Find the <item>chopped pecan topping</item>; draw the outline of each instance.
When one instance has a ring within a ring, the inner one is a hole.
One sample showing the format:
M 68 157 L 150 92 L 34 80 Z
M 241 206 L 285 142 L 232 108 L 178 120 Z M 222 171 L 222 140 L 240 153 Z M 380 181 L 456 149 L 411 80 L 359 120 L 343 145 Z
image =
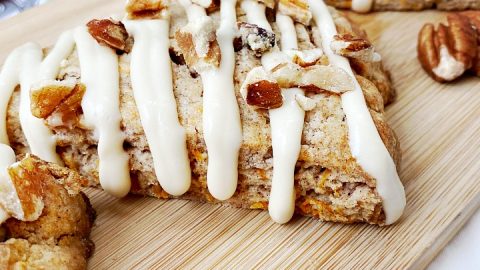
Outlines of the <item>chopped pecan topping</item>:
M 281 107 L 283 103 L 283 99 L 281 93 L 281 89 L 277 83 L 272 82 L 265 80 L 263 80 L 250 85 L 247 88 L 247 93 L 246 100 L 247 104 L 261 108 L 267 109 L 271 109 Z
M 77 123 L 78 123 L 82 111 L 81 106 L 81 102 L 86 89 L 84 85 L 75 83 L 74 81 L 48 81 L 41 84 L 40 86 L 32 88 L 31 95 L 31 108 L 32 114 L 36 117 L 44 119 L 52 126 L 62 126 L 71 127 Z
M 191 34 L 196 53 L 200 57 L 205 57 L 209 51 L 211 43 L 216 40 L 216 31 L 213 20 L 207 16 L 203 16 L 188 24 L 181 29 L 182 32 L 189 33 Z
M 26 221 L 34 221 L 40 216 L 44 208 L 42 183 L 45 179 L 37 171 L 38 168 L 29 162 L 24 161 L 24 162 L 14 164 L 7 169 L 10 178 L 0 178 L 0 206 L 12 216 L 19 220 Z
M 93 20 L 87 23 L 88 30 L 91 35 L 98 43 L 109 46 L 111 48 L 121 53 L 125 52 L 129 53 L 132 48 L 126 45 L 131 44 L 128 42 L 129 36 L 122 22 L 111 19 L 104 19 L 100 20 Z
M 282 14 L 292 17 L 292 19 L 307 26 L 310 25 L 312 18 L 312 14 L 310 11 L 307 1 L 303 0 L 279 0 L 278 9 Z
M 38 118 L 45 118 L 49 116 L 65 98 L 71 94 L 76 84 L 74 80 L 58 81 L 50 81 L 41 82 L 41 84 L 32 87 L 31 92 L 31 111 L 34 116 Z
M 417 50 L 419 60 L 423 68 L 431 77 L 440 82 L 451 81 L 459 77 L 466 71 L 470 69 L 475 70 L 476 66 L 478 50 L 480 44 L 477 38 L 479 34 L 475 26 L 475 19 L 471 19 L 462 13 L 454 13 L 447 16 L 448 25 L 440 24 L 437 29 L 431 24 L 426 24 L 421 30 L 419 34 Z M 480 12 L 477 12 L 477 16 L 480 16 Z
M 275 81 L 271 79 L 262 67 L 256 67 L 250 71 L 242 86 L 240 91 L 247 104 L 254 107 L 264 109 L 271 109 L 281 107 L 283 103 L 283 98 L 281 94 L 281 89 Z
M 283 63 L 272 70 L 272 76 L 277 82 L 281 88 L 291 88 L 298 87 L 306 90 L 307 91 L 320 92 L 327 91 L 340 94 L 354 89 L 354 82 L 350 75 L 340 68 L 329 66 L 317 65 L 303 68 L 293 63 Z
M 275 47 L 276 42 L 276 38 L 274 33 L 266 29 L 260 27 L 257 25 L 242 22 L 238 24 L 240 36 L 243 44 L 248 46 L 248 48 L 255 52 L 256 55 L 259 56 Z
M 312 66 L 318 64 L 322 62 L 322 56 L 324 55 L 322 49 L 318 48 L 314 49 L 300 51 L 298 50 L 288 50 L 284 51 L 292 60 L 292 62 L 302 67 L 307 67 Z
M 333 40 L 330 45 L 332 50 L 337 54 L 347 57 L 351 58 L 355 58 L 367 62 L 377 62 L 381 60 L 379 55 L 374 52 L 374 48 L 371 43 L 367 40 L 359 37 L 355 37 L 350 34 L 345 34 L 341 35 L 335 35 Z
M 126 10 L 128 19 L 143 19 L 141 18 L 158 19 L 162 18 L 165 16 L 161 13 L 168 8 L 168 1 L 164 0 L 128 0 L 126 6 Z
M 193 37 L 191 33 L 180 30 L 175 33 L 175 39 L 183 56 L 188 67 L 192 69 L 196 72 L 200 72 L 209 69 L 213 67 L 219 67 L 221 58 L 221 53 L 220 48 L 217 41 L 215 40 L 209 43 L 209 47 L 208 51 L 206 55 L 202 57 L 197 53 L 193 39 Z
M 50 126 L 62 126 L 71 128 L 72 127 L 79 123 L 81 114 L 83 113 L 81 106 L 81 102 L 85 93 L 86 89 L 83 84 L 77 84 L 69 96 L 64 99 L 57 107 L 47 119 Z

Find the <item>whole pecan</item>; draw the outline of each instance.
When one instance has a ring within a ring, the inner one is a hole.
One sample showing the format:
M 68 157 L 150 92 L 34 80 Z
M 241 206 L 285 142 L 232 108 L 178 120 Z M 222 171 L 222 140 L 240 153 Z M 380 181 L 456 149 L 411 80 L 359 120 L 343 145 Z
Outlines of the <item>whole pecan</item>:
M 419 34 L 417 48 L 419 60 L 423 68 L 431 77 L 440 82 L 451 81 L 459 77 L 467 70 L 474 70 L 478 65 L 479 58 L 478 51 L 480 44 L 478 37 L 479 33 L 475 23 L 475 15 L 467 15 L 464 13 L 453 13 L 447 16 L 448 25 L 440 24 L 436 30 L 433 24 L 428 24 L 424 25 Z M 476 11 L 477 16 L 480 16 L 480 12 Z

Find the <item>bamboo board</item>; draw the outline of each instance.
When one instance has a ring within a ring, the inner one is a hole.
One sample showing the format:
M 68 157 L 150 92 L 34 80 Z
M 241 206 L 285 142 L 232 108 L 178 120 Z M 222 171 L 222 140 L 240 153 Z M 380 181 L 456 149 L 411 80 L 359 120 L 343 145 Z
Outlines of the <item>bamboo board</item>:
M 408 202 L 404 217 L 398 224 L 385 228 L 367 225 L 348 225 L 325 223 L 312 219 L 295 217 L 288 225 L 278 225 L 272 222 L 266 212 L 234 209 L 185 201 L 165 201 L 148 198 L 133 197 L 117 200 L 97 190 L 87 190 L 98 216 L 92 237 L 97 247 L 89 265 L 90 269 L 215 268 L 298 268 L 345 269 L 417 269 L 425 267 L 480 205 L 480 78 L 467 78 L 450 85 L 437 84 L 422 71 L 416 59 L 416 35 L 425 21 L 440 21 L 444 14 L 432 11 L 421 13 L 383 13 L 368 15 L 352 15 L 353 19 L 361 24 L 374 41 L 392 75 L 399 95 L 397 102 L 387 109 L 389 121 L 397 133 L 403 146 L 403 165 L 400 173 L 406 188 Z M 27 41 L 36 41 L 44 45 L 52 44 L 60 32 L 85 22 L 90 18 L 121 13 L 124 1 L 64 0 L 52 0 L 49 4 L 26 12 L 18 16 L 0 23 L 0 64 L 13 48 Z

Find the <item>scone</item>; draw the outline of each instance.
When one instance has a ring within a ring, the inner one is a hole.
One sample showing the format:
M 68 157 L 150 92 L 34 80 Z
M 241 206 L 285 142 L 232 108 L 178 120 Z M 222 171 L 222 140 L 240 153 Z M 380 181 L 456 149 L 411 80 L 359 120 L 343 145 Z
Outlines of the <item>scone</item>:
M 28 155 L 19 162 L 12 164 L 15 159 L 14 151 L 0 143 L 0 251 L 0 269 L 87 269 L 87 260 L 93 249 L 93 244 L 89 237 L 95 213 L 86 196 L 79 191 L 81 184 L 85 184 L 85 180 L 76 173 L 60 166 L 44 162 L 33 156 Z
M 451 10 L 457 10 L 480 9 L 480 1 L 476 0 L 326 0 L 325 2 L 330 5 L 340 8 L 350 9 L 357 12 L 384 11 L 390 10 L 407 11 L 407 10 L 414 11 L 428 9 Z M 293 1 L 286 0 L 283 2 L 291 2 Z
M 86 25 L 64 33 L 42 61 L 43 52 L 36 44 L 27 44 L 13 52 L 6 62 L 2 75 L 11 87 L 3 93 L 12 93 L 8 108 L 6 135 L 17 153 L 32 152 L 49 161 L 63 163 L 88 178 L 92 186 L 100 186 L 114 196 L 121 197 L 129 192 L 162 198 L 183 198 L 254 209 L 268 209 L 275 222 L 285 223 L 296 213 L 336 222 L 365 222 L 382 225 L 394 223 L 401 215 L 405 204 L 404 190 L 397 173 L 401 157 L 399 142 L 385 120 L 384 105 L 392 101 L 395 95 L 387 72 L 383 69 L 380 57 L 362 31 L 351 25 L 347 19 L 321 1 L 295 2 L 275 10 L 275 1 L 202 1 L 132 1 L 127 2 L 127 17 L 121 22 L 112 19 L 92 20 Z M 18 74 L 16 63 L 30 63 L 22 66 Z

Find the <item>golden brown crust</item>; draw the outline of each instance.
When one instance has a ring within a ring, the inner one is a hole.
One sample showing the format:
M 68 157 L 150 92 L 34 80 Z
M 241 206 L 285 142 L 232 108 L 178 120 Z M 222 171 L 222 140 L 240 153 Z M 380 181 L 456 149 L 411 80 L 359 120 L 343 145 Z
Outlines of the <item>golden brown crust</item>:
M 0 254 L 6 255 L 0 257 L 0 265 L 17 266 L 24 266 L 28 268 L 43 267 L 42 269 L 55 269 L 59 267 L 66 267 L 70 269 L 86 269 L 86 262 L 92 251 L 93 244 L 89 239 L 90 232 L 95 218 L 95 213 L 88 199 L 80 190 L 81 185 L 86 185 L 86 180 L 67 168 L 44 162 L 32 156 L 27 156 L 16 165 L 10 168 L 11 174 L 15 180 L 31 183 L 29 190 L 19 190 L 18 194 L 28 196 L 32 186 L 41 194 L 44 207 L 40 217 L 34 221 L 28 222 L 18 220 L 14 218 L 8 219 L 1 227 L 4 232 L 4 237 L 8 240 L 0 246 Z

